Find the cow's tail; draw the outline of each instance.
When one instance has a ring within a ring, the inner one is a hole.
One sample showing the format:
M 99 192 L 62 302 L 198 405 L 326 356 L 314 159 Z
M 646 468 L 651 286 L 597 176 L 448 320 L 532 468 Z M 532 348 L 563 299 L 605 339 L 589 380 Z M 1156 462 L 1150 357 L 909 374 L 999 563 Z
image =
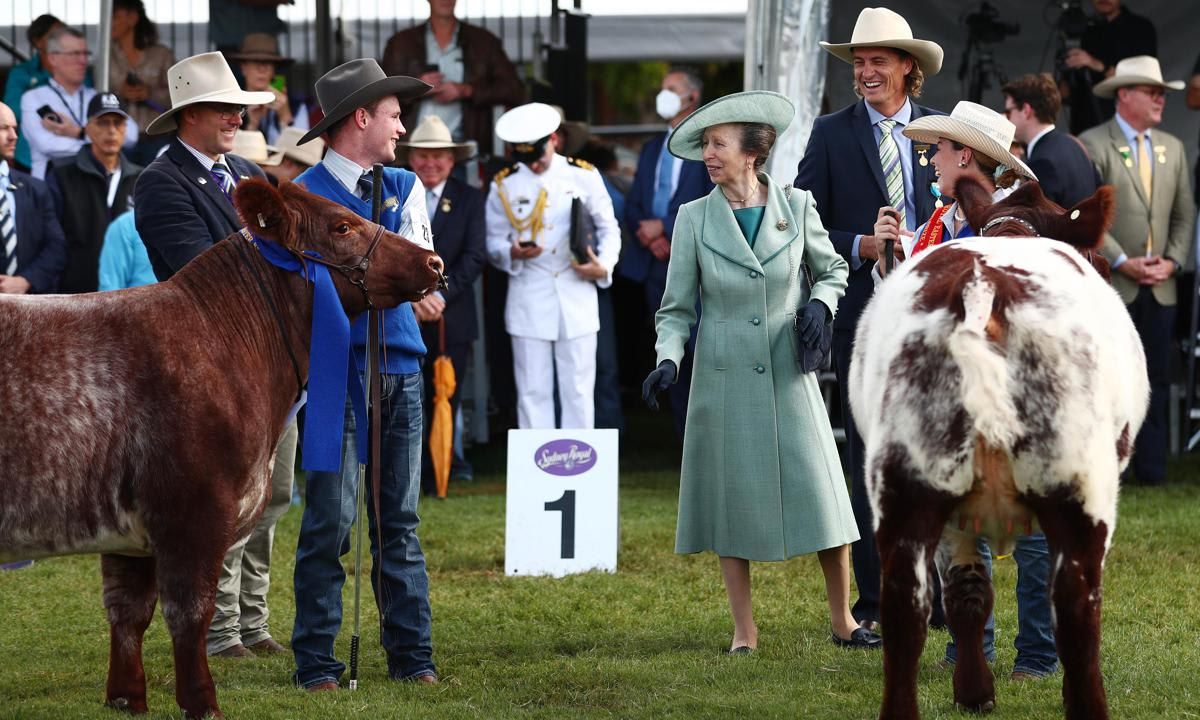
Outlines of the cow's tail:
M 1020 433 L 1019 419 L 1008 385 L 1007 360 L 996 349 L 988 336 L 988 324 L 992 322 L 996 288 L 983 273 L 980 264 L 976 262 L 973 276 L 963 285 L 962 300 L 965 313 L 962 321 L 952 330 L 948 339 L 948 348 L 962 374 L 961 392 L 963 406 L 973 421 L 975 430 L 994 448 L 1011 448 Z

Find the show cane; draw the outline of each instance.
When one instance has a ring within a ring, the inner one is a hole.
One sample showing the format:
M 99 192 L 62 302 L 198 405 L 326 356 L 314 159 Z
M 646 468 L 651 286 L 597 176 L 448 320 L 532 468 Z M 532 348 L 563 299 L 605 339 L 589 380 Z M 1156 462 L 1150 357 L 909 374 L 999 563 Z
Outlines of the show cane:
M 349 671 L 349 690 L 357 690 L 361 619 L 361 577 L 363 540 L 362 536 L 364 503 L 368 477 L 367 468 L 359 462 L 356 496 L 354 607 L 353 630 L 350 646 Z M 378 474 L 378 461 L 374 453 L 379 445 L 378 434 L 380 429 L 373 410 L 378 381 L 378 321 L 377 312 L 373 307 L 368 309 L 368 339 L 365 394 L 368 401 L 368 459 L 373 461 L 371 470 Z M 372 169 L 371 219 L 376 225 L 380 222 L 382 199 L 382 164 L 375 163 Z
M 885 256 L 884 260 L 885 276 L 891 273 L 895 264 L 895 258 L 894 253 L 895 243 L 895 239 L 888 239 L 885 243 Z M 899 214 L 896 210 L 890 209 L 883 212 L 884 214 L 897 220 L 899 224 Z

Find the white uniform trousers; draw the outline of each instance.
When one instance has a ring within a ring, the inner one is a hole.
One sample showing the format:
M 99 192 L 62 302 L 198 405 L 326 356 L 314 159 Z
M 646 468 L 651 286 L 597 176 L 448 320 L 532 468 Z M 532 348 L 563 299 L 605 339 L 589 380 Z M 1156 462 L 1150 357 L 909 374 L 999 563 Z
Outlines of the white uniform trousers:
M 561 418 L 561 427 L 565 429 L 592 429 L 594 425 L 594 389 L 596 370 L 597 333 L 591 333 L 573 339 L 550 341 L 513 336 L 512 341 L 515 381 L 518 398 L 518 426 L 523 429 L 555 428 L 554 380 L 557 373 Z

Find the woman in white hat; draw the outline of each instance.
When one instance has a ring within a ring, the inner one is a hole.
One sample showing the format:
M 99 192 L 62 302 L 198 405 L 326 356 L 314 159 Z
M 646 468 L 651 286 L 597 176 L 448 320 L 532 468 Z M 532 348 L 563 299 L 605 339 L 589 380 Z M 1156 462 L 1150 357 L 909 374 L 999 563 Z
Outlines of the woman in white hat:
M 939 180 L 929 189 L 940 199 L 932 217 L 912 234 L 900 232 L 897 219 L 888 206 L 880 208 L 874 230 L 880 256 L 884 257 L 886 240 L 900 243 L 905 257 L 911 257 L 944 241 L 977 235 L 976 229 L 970 227 L 957 202 L 944 204 L 940 198 L 951 197 L 959 180 L 964 177 L 974 178 L 999 200 L 1008 195 L 1021 178 L 1037 181 L 1034 172 L 1010 151 L 1016 127 L 1000 113 L 973 102 L 960 101 L 949 116 L 929 116 L 917 118 L 902 133 L 918 142 L 936 144 L 937 149 L 931 160 Z M 885 272 L 880 263 L 876 263 L 875 271 L 881 275 Z
M 816 551 L 825 577 L 833 641 L 844 647 L 878 647 L 881 638 L 857 624 L 849 609 L 849 544 L 859 538 L 831 428 L 813 369 L 828 352 L 832 319 L 846 285 L 848 265 L 835 251 L 808 192 L 774 182 L 762 169 L 775 140 L 794 118 L 792 101 L 775 92 L 751 91 L 727 96 L 703 106 L 681 123 L 672 134 L 667 148 L 679 158 L 704 161 L 715 187 L 709 195 L 681 207 L 675 224 L 665 292 L 656 318 L 658 366 L 647 378 L 642 391 L 649 406 L 657 407 L 657 394 L 674 382 L 692 326 L 697 322 L 696 300 L 702 304 L 685 430 L 676 549 L 678 553 L 715 552 L 719 558 L 734 624 L 730 654 L 753 652 L 759 642 L 751 605 L 749 561 L 776 561 Z

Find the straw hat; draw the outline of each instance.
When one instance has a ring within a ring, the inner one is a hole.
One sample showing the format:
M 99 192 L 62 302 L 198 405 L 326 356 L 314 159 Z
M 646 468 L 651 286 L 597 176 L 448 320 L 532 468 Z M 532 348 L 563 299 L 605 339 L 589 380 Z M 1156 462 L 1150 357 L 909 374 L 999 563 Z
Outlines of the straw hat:
M 325 148 L 324 140 L 318 138 L 302 146 L 298 145 L 298 141 L 303 137 L 305 131 L 294 127 L 288 127 L 281 132 L 273 149 L 273 153 L 268 164 L 273 165 L 279 165 L 285 157 L 311 168 L 322 161 Z
M 459 143 L 454 142 L 451 133 L 441 118 L 435 115 L 429 115 L 422 119 L 407 141 L 397 144 L 396 153 L 398 164 L 408 165 L 408 149 L 413 148 L 436 149 L 445 149 L 453 151 L 455 163 L 470 158 L 477 154 L 477 147 L 475 141 L 470 141 Z
M 164 133 L 177 129 L 175 114 L 184 107 L 200 103 L 225 103 L 235 105 L 260 105 L 273 102 L 276 96 L 270 92 L 250 92 L 242 90 L 223 55 L 219 51 L 192 56 L 177 63 L 168 70 L 168 81 L 172 107 L 150 122 L 146 129 L 146 134 L 155 135 Z
M 318 137 L 332 125 L 357 109 L 387 96 L 394 96 L 401 102 L 419 97 L 429 92 L 431 86 L 415 78 L 404 76 L 387 76 L 375 59 L 365 58 L 350 61 L 332 69 L 316 81 L 315 90 L 324 117 L 298 141 L 302 145 Z
M 901 50 L 913 56 L 922 72 L 928 77 L 940 72 L 943 60 L 943 49 L 935 42 L 914 39 L 910 26 L 903 17 L 888 8 L 868 8 L 862 10 L 857 19 L 850 42 L 837 44 L 820 41 L 820 46 L 836 57 L 849 63 L 853 63 L 853 49 L 857 47 L 885 47 Z
M 1180 91 L 1186 86 L 1182 80 L 1164 82 L 1159 62 L 1154 56 L 1142 55 L 1120 60 L 1116 65 L 1114 75 L 1093 86 L 1093 94 L 1102 98 L 1114 98 L 1117 88 L 1138 85 L 1151 85 L 1165 90 Z
M 278 165 L 282 158 L 282 154 L 276 159 L 271 158 L 276 149 L 268 145 L 262 132 L 254 130 L 246 130 L 238 129 L 235 135 L 232 151 L 235 154 L 258 164 L 270 166 Z
M 668 149 L 671 154 L 686 160 L 703 160 L 701 144 L 704 130 L 717 124 L 757 122 L 768 124 L 774 127 L 778 137 L 782 135 L 794 118 L 795 109 L 791 100 L 779 93 L 761 90 L 753 90 L 726 95 L 702 106 L 684 120 L 669 137 Z
M 905 136 L 922 143 L 936 144 L 939 139 L 952 140 L 972 149 L 1016 171 L 1025 177 L 1036 181 L 1037 177 L 1027 165 L 1010 152 L 1015 133 L 1015 126 L 1001 114 L 987 107 L 968 101 L 960 101 L 949 116 L 937 115 L 926 115 L 912 121 L 902 132 Z
M 227 57 L 231 60 L 239 61 L 266 62 L 277 64 L 288 64 L 294 62 L 293 58 L 283 56 L 279 54 L 277 39 L 274 35 L 266 33 L 249 33 L 243 39 L 240 49 L 234 53 L 228 53 Z

